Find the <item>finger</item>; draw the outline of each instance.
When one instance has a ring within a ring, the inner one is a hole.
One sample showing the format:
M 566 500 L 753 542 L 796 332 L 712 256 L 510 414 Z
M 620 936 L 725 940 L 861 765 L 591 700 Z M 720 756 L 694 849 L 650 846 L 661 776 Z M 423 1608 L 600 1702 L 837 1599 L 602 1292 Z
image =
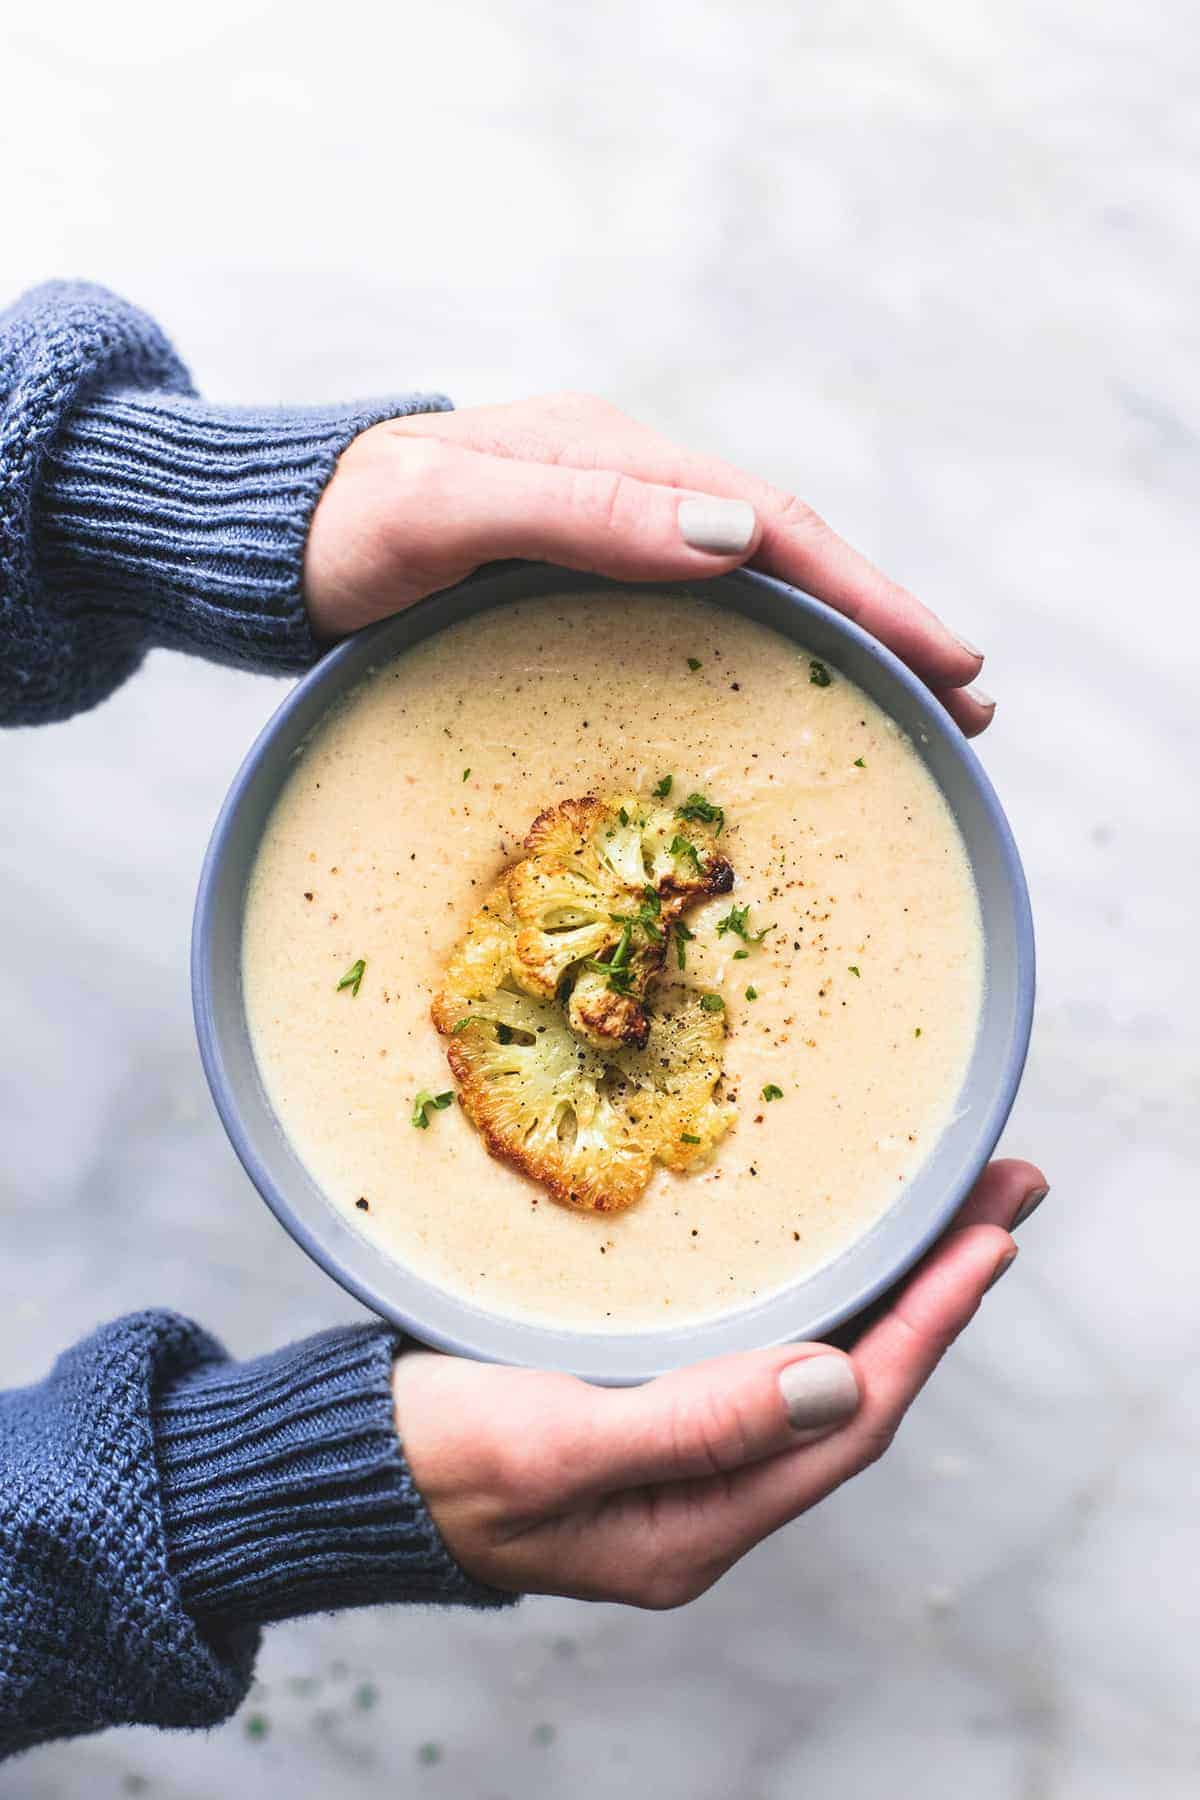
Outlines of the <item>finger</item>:
M 451 579 L 484 561 L 523 557 L 626 580 L 688 579 L 729 571 L 754 553 L 762 536 L 759 522 L 750 504 L 645 481 L 617 468 L 576 469 L 565 465 L 514 461 L 455 446 L 396 441 L 397 575 L 405 582 L 405 565 Z
M 445 441 L 476 444 L 498 458 L 539 461 L 586 471 L 601 468 L 620 470 L 643 482 L 743 500 L 753 506 L 762 523 L 761 541 L 753 554 L 754 566 L 804 589 L 852 619 L 898 654 L 917 673 L 937 688 L 960 687 L 977 677 L 983 656 L 963 641 L 910 593 L 889 579 L 803 502 L 721 460 L 691 454 L 603 402 L 587 396 L 551 396 L 514 407 L 481 408 L 393 422 L 400 433 L 436 436 Z
M 737 1475 L 720 1492 L 713 1486 L 691 1529 L 716 1553 L 730 1563 L 764 1537 L 812 1507 L 883 1454 L 909 1406 L 952 1343 L 974 1315 L 985 1293 L 1016 1252 L 1010 1236 L 993 1225 L 973 1225 L 951 1234 L 909 1283 L 896 1303 L 855 1350 L 853 1359 L 863 1398 L 857 1413 L 846 1425 L 809 1446 Z
M 978 1224 L 994 1224 L 1010 1231 L 1025 1221 L 1050 1191 L 1047 1179 L 1038 1166 L 1020 1159 L 999 1159 L 988 1166 L 954 1220 L 951 1230 Z
M 991 724 L 996 708 L 996 702 L 975 684 L 968 686 L 935 689 L 936 696 L 966 737 L 970 738 L 980 735 Z
M 574 1427 L 571 1448 L 575 1498 L 655 1483 L 701 1479 L 730 1472 L 816 1439 L 850 1418 L 860 1402 L 853 1365 L 847 1357 L 823 1345 L 791 1346 L 717 1359 L 667 1375 L 638 1388 L 595 1393 L 594 1404 Z

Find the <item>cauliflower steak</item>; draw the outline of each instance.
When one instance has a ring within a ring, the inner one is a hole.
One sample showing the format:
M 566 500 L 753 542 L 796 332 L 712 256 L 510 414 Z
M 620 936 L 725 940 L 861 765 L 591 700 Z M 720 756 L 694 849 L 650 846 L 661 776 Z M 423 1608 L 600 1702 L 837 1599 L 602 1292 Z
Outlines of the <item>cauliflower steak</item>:
M 565 801 L 538 816 L 525 842 L 526 854 L 487 895 L 450 960 L 432 1011 L 466 1110 L 493 1155 L 514 1165 L 568 1205 L 599 1212 L 621 1210 L 641 1197 L 656 1162 L 683 1172 L 708 1156 L 734 1118 L 734 1108 L 715 1097 L 723 1073 L 724 1015 L 681 982 L 661 982 L 652 1014 L 645 1003 L 665 964 L 671 929 L 689 902 L 730 889 L 734 872 L 715 846 L 723 816 L 683 815 L 628 797 Z

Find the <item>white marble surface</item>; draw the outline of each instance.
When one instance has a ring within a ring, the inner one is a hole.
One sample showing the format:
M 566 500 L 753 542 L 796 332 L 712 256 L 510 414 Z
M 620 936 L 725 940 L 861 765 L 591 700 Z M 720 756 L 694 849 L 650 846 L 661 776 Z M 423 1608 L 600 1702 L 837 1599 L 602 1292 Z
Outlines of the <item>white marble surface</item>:
M 273 1630 L 261 1661 L 263 1738 L 239 1720 L 206 1738 L 127 1732 L 40 1753 L 0 1772 L 0 1794 L 31 1800 L 281 1792 L 296 1800 L 402 1791 L 474 1800 L 653 1793 L 660 1800 L 791 1800 L 800 1793 L 986 1800 L 1184 1800 L 1198 1791 L 1197 1290 L 1200 1059 L 1195 920 L 1200 414 L 1195 11 L 1186 0 L 939 0 L 548 5 L 547 0 L 449 0 L 440 6 L 214 0 L 189 8 L 61 3 L 2 14 L 5 293 L 52 272 L 105 279 L 161 316 L 214 396 L 313 399 L 429 382 L 468 402 L 581 385 L 797 488 L 988 650 L 987 682 L 1002 702 L 985 753 L 1027 856 L 1041 935 L 1042 989 L 1035 1053 L 1007 1143 L 1044 1161 L 1056 1191 L 1022 1236 L 1023 1255 L 880 1468 L 760 1551 L 689 1612 L 661 1617 L 538 1601 L 499 1622 L 400 1612 L 334 1618 Z M 98 1319 L 151 1302 L 193 1311 L 245 1353 L 352 1312 L 271 1223 L 228 1151 L 196 1064 L 185 983 L 189 907 L 200 855 L 226 781 L 281 688 L 158 654 L 137 682 L 90 718 L 0 741 L 4 1027 L 0 1045 L 1 1367 L 20 1381 Z

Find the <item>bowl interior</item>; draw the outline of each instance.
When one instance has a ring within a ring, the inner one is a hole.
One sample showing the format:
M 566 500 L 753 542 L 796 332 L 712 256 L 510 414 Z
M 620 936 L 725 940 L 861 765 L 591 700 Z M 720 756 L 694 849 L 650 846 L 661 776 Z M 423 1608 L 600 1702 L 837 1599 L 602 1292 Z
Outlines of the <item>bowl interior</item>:
M 193 1000 L 202 1059 L 215 1100 L 236 1152 L 259 1191 L 292 1236 L 341 1284 L 377 1313 L 431 1345 L 480 1358 L 568 1371 L 599 1382 L 632 1382 L 709 1355 L 824 1335 L 867 1305 L 911 1265 L 944 1227 L 991 1154 L 1015 1097 L 1029 1038 L 1034 988 L 1033 940 L 1027 892 L 1016 847 L 996 796 L 975 755 L 923 686 L 887 650 L 828 608 L 782 583 L 745 571 L 694 586 L 669 588 L 729 606 L 801 642 L 857 683 L 903 728 L 945 796 L 964 840 L 979 894 L 986 954 L 985 994 L 979 1032 L 955 1116 L 926 1162 L 875 1227 L 818 1272 L 758 1302 L 688 1326 L 631 1332 L 585 1332 L 528 1323 L 479 1308 L 431 1284 L 360 1237 L 326 1199 L 288 1141 L 262 1087 L 249 1036 L 241 981 L 241 940 L 246 887 L 268 816 L 301 748 L 331 706 L 376 667 L 436 630 L 510 599 L 604 587 L 603 580 L 543 566 L 509 566 L 486 572 L 348 640 L 332 652 L 293 690 L 259 736 L 235 779 L 215 828 L 201 877 L 193 933 Z

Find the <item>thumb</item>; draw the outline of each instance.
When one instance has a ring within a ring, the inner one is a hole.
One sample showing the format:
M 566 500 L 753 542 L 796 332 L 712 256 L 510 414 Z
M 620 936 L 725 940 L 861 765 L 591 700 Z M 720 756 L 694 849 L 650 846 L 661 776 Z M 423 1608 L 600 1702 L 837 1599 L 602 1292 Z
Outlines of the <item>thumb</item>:
M 847 1422 L 858 1409 L 860 1395 L 853 1362 L 839 1351 L 817 1344 L 746 1353 L 713 1360 L 660 1378 L 638 1389 L 590 1390 L 590 1403 L 579 1412 L 571 1433 L 570 1453 L 559 1465 L 570 1469 L 575 1498 L 661 1482 L 698 1479 L 724 1474 L 826 1436 Z

